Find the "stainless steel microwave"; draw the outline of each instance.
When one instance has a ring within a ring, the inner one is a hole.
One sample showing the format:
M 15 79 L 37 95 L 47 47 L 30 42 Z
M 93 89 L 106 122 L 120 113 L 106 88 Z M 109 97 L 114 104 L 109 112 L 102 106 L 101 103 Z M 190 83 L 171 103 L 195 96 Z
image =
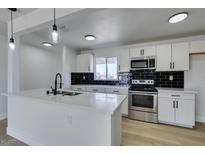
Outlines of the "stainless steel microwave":
M 130 66 L 132 70 L 145 69 L 156 69 L 156 57 L 149 57 L 145 58 L 132 58 L 130 61 Z

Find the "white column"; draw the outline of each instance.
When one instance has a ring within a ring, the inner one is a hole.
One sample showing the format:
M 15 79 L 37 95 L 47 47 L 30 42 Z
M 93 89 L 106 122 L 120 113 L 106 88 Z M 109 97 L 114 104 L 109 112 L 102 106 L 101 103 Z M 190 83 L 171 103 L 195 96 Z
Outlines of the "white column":
M 62 88 L 70 88 L 71 84 L 71 72 L 74 72 L 76 69 L 76 55 L 77 55 L 76 51 L 75 51 L 71 49 L 66 46 L 63 46 L 62 61 L 62 69 L 63 79 L 64 87 Z
M 19 88 L 20 83 L 18 82 L 20 82 L 19 77 L 20 73 L 19 66 L 19 58 L 20 50 L 19 52 L 20 42 L 20 38 L 17 36 L 15 36 L 15 50 L 10 50 L 8 47 L 8 92 L 10 93 L 19 92 L 20 86 Z

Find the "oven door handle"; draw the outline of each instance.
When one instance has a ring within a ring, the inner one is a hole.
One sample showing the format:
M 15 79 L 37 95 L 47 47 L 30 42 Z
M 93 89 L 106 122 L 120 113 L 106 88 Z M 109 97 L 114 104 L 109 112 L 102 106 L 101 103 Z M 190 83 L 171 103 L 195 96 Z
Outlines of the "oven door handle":
M 157 95 L 157 93 L 147 93 L 135 92 L 129 92 L 129 94 L 134 95 L 134 94 L 145 95 Z

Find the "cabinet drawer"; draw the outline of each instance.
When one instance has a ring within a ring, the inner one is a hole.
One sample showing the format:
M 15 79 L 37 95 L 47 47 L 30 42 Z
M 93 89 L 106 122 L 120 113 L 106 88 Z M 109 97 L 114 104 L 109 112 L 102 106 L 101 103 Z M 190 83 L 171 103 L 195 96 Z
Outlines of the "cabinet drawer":
M 159 91 L 158 95 L 160 98 L 164 98 L 179 99 L 185 99 L 192 100 L 196 97 L 195 96 L 194 94 L 189 94 L 174 92 L 172 93 L 160 92 Z
M 107 88 L 106 91 L 106 93 L 113 93 L 118 94 L 127 95 L 128 94 L 128 90 L 124 89 L 115 88 L 117 89 L 113 88 Z
M 101 88 L 97 87 L 95 88 L 91 87 L 87 87 L 86 90 L 88 92 L 94 92 L 99 93 L 97 92 L 102 93 L 106 92 L 105 91 L 105 88 Z
M 72 90 L 77 91 L 86 91 L 86 88 L 84 87 L 76 86 L 72 86 Z

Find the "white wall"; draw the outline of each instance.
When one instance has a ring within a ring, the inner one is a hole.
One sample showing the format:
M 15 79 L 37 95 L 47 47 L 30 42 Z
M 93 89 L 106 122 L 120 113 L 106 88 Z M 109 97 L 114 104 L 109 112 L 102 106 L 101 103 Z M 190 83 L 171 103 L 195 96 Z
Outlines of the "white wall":
M 64 88 L 69 88 L 71 84 L 71 72 L 77 71 L 76 70 L 76 66 L 77 52 L 65 46 L 63 48 L 62 60 L 64 61 L 62 61 L 63 77 Z
M 62 71 L 62 51 L 56 52 L 43 49 L 29 45 L 23 44 L 21 44 L 20 49 L 20 90 L 36 89 L 41 88 L 48 88 L 52 85 L 54 85 L 55 77 L 56 73 L 61 73 Z
M 196 120 L 198 121 L 205 122 L 205 67 L 204 69 L 205 63 L 205 55 L 191 55 L 190 58 L 190 71 L 185 71 L 185 84 L 184 82 L 185 88 L 187 88 L 196 89 L 198 92 L 196 96 Z
M 7 38 L 5 36 L 1 36 L 0 34 L 0 120 L 6 118 L 7 110 L 7 99 L 6 97 L 1 95 L 1 93 L 7 92 L 7 59 L 8 61 L 7 54 L 8 50 L 7 47 L 8 43 L 7 42 Z

